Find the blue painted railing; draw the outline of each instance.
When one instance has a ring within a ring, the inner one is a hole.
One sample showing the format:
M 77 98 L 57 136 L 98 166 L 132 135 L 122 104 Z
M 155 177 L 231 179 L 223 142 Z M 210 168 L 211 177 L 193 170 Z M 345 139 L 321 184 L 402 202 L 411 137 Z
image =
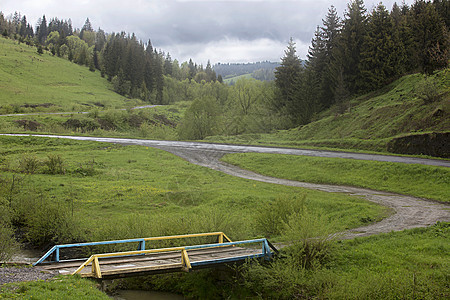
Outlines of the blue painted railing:
M 60 249 L 67 248 L 77 247 L 92 246 L 100 245 L 117 244 L 126 243 L 139 242 L 139 250 L 145 250 L 145 238 L 138 238 L 136 239 L 117 240 L 109 241 L 94 242 L 80 243 L 68 244 L 56 245 L 54 246 L 49 250 L 36 262 L 32 265 L 34 266 L 43 262 L 51 255 L 54 253 L 54 260 L 50 261 L 56 262 L 60 262 Z
M 206 233 L 190 234 L 170 236 L 139 238 L 131 239 L 117 240 L 94 242 L 79 243 L 56 245 L 49 250 L 36 262 L 32 265 L 34 266 L 42 263 L 52 255 L 55 257 L 51 257 L 51 262 L 60 262 L 60 249 L 67 248 L 79 247 L 90 246 L 107 245 L 116 244 L 135 243 L 139 243 L 137 250 L 141 251 L 146 250 L 146 241 L 157 241 L 190 238 L 198 237 L 217 236 L 218 243 L 223 243 L 225 239 L 230 242 L 232 241 L 222 232 L 214 232 L 210 233 Z M 80 259 L 76 259 L 66 260 L 64 261 L 84 260 L 85 258 Z

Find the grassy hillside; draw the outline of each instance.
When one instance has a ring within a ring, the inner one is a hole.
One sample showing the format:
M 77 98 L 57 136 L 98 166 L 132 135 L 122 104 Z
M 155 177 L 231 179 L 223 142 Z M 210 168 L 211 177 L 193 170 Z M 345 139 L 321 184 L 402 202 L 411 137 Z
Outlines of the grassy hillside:
M 229 85 L 232 85 L 236 83 L 239 79 L 246 78 L 252 78 L 251 73 L 248 73 L 250 74 L 246 74 L 237 76 L 228 77 L 223 80 L 223 82 Z
M 112 91 L 110 84 L 106 79 L 101 77 L 99 72 L 91 72 L 87 67 L 74 64 L 67 60 L 52 56 L 49 52 L 39 55 L 35 48 L 0 37 L 0 113 L 28 112 L 33 111 L 68 111 L 87 110 L 91 107 L 102 106 L 113 108 L 125 107 L 128 100 Z
M 305 146 L 386 151 L 386 145 L 393 137 L 428 132 L 448 132 L 450 128 L 450 70 L 448 69 L 427 78 L 420 74 L 414 74 L 403 77 L 380 90 L 351 99 L 346 105 L 343 113 L 341 107 L 333 107 L 317 116 L 315 121 L 301 127 L 269 134 L 257 134 L 227 137 L 223 136 L 211 137 L 207 140 L 219 142 L 265 144 L 293 146 Z

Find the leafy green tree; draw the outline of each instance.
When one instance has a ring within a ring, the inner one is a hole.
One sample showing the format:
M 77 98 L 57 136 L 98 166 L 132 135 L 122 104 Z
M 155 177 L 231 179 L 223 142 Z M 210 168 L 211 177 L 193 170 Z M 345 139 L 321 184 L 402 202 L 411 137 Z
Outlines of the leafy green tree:
M 192 102 L 191 106 L 187 109 L 180 127 L 179 128 L 179 135 L 182 140 L 201 140 L 208 136 L 213 135 L 217 132 L 218 122 L 219 122 L 220 110 L 215 100 L 211 97 L 200 97 Z

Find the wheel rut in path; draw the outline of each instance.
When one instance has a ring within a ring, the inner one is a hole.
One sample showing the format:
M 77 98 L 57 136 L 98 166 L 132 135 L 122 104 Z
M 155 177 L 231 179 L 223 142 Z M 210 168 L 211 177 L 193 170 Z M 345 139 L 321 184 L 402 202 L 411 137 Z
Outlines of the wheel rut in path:
M 139 145 L 157 148 L 174 154 L 192 163 L 212 169 L 234 176 L 246 179 L 275 184 L 299 187 L 334 193 L 342 193 L 362 197 L 369 201 L 391 208 L 395 213 L 379 222 L 347 231 L 342 238 L 351 238 L 403 230 L 418 227 L 424 227 L 434 224 L 439 221 L 450 222 L 450 205 L 398 194 L 355 187 L 308 183 L 270 177 L 255 173 L 220 161 L 223 155 L 230 153 L 255 152 L 274 153 L 328 157 L 341 157 L 359 159 L 408 163 L 415 163 L 450 167 L 449 161 L 378 155 L 364 155 L 352 153 L 338 152 L 336 156 L 330 151 L 317 151 L 293 149 L 227 145 L 200 143 L 161 141 L 130 139 L 102 138 L 67 136 L 52 136 L 48 135 L 44 137 L 63 138 L 107 142 L 128 145 Z M 297 150 L 299 153 L 291 153 Z

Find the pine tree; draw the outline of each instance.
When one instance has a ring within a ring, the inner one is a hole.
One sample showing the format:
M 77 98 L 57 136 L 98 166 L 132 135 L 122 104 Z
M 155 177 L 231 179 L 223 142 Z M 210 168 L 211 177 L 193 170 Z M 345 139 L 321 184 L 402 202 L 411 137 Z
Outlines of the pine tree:
M 43 15 L 43 16 L 38 27 L 37 26 L 37 31 L 36 35 L 39 43 L 43 45 L 44 44 L 48 34 L 47 23 L 45 15 Z
M 448 66 L 449 56 L 449 45 L 448 30 L 432 3 L 421 0 L 417 0 L 411 8 L 410 19 L 411 28 L 414 35 L 414 42 L 415 58 L 417 59 L 420 71 L 426 73 L 430 74 L 435 70 Z
M 360 70 L 361 50 L 364 39 L 367 24 L 366 11 L 363 0 L 352 0 L 348 5 L 348 9 L 345 15 L 344 23 L 339 40 L 339 46 L 335 54 L 343 69 L 343 75 L 348 84 L 349 93 L 356 93 L 361 89 L 362 83 Z M 341 67 L 337 67 L 338 70 Z
M 281 63 L 280 67 L 276 68 L 275 75 L 275 84 L 279 95 L 274 100 L 273 105 L 277 112 L 288 117 L 289 121 L 287 126 L 298 125 L 306 122 L 306 120 L 301 118 L 302 102 L 300 89 L 301 85 L 301 77 L 303 69 L 301 62 L 296 53 L 296 48 L 293 39 L 291 38 L 285 52 L 285 56 L 281 59 Z
M 405 53 L 403 45 L 394 33 L 393 23 L 389 13 L 383 5 L 379 4 L 372 12 L 369 18 L 368 26 L 361 52 L 361 59 L 360 70 L 363 81 L 362 91 L 368 91 L 380 88 L 402 73 L 402 66 L 404 62 Z
M 334 102 L 334 92 L 335 90 L 334 79 L 337 75 L 333 73 L 333 66 L 336 62 L 334 55 L 336 49 L 338 45 L 338 39 L 342 26 L 341 21 L 334 6 L 331 6 L 324 20 L 322 20 L 323 24 L 321 28 L 323 35 L 323 39 L 325 44 L 324 67 L 323 73 L 320 84 L 321 90 L 319 102 L 322 108 L 326 108 L 331 106 Z
M 170 54 L 168 53 L 164 61 L 164 75 L 171 76 L 172 76 L 172 60 Z

